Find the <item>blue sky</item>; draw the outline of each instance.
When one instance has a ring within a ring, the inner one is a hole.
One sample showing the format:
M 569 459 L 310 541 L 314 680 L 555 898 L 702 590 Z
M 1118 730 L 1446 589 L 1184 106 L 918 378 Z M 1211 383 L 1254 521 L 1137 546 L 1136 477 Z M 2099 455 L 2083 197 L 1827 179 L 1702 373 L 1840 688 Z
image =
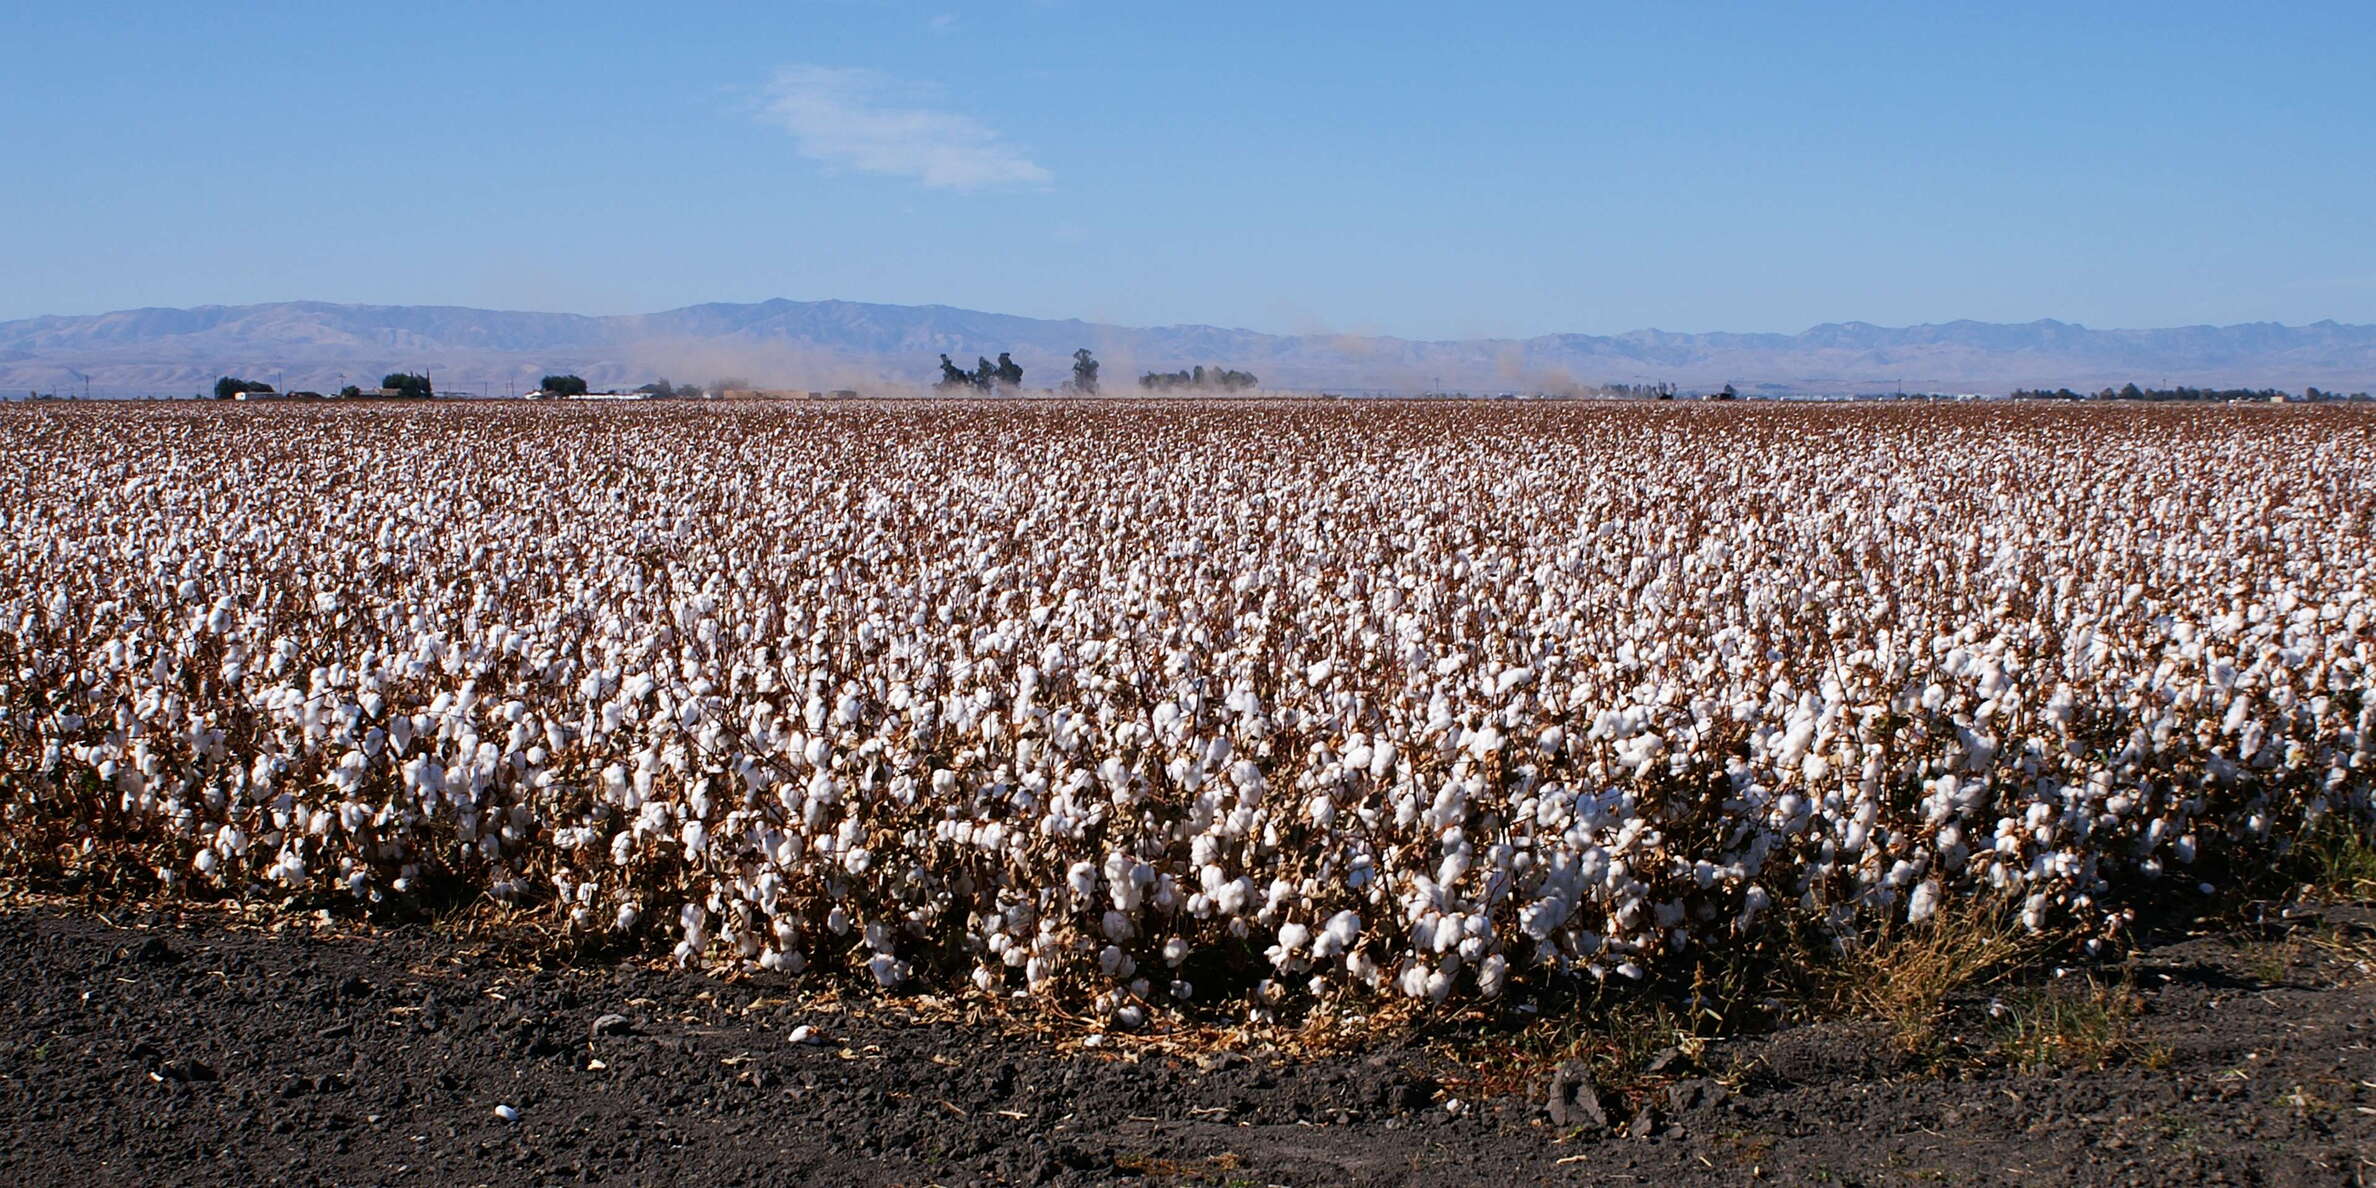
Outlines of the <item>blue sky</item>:
M 0 134 L 13 177 L 0 191 L 0 317 L 301 298 L 616 313 L 777 296 L 956 305 L 1039 316 L 1441 337 L 1635 329 L 1795 331 L 1823 321 L 2071 320 L 2099 326 L 2376 319 L 2376 3 L 1641 3 L 1475 5 L 778 0 L 754 4 L 450 3 L 120 3 L 20 0 L 0 12 Z

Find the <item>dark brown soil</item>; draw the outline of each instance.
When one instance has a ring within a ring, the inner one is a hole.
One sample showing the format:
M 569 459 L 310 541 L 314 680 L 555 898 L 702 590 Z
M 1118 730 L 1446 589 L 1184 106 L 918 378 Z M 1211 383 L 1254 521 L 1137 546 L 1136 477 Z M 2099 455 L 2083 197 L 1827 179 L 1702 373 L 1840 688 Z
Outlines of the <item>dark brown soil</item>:
M 1294 1061 L 1193 1059 L 1066 1048 L 989 1027 L 802 1009 L 783 989 L 623 964 L 559 970 L 520 969 L 449 938 L 401 931 L 361 938 L 237 928 L 200 916 L 109 920 L 89 911 L 23 907 L 0 914 L 0 1172 L 10 1184 L 121 1183 L 1101 1183 L 1119 1181 L 1222 1184 L 1723 1182 L 2364 1183 L 2376 1176 L 2376 998 L 2367 909 L 2336 908 L 2275 930 L 2230 930 L 2148 946 L 2128 968 L 2142 1005 L 2106 1066 L 2019 1072 L 1982 997 L 1949 1024 L 1948 1055 L 1907 1060 L 1875 1029 L 1830 1023 L 1711 1045 L 1641 1081 L 1564 1103 L 1565 1125 L 1547 1117 L 1548 1067 L 1519 1093 L 1455 1104 L 1463 1070 L 1432 1045 Z M 826 1042 L 788 1042 L 804 1022 Z

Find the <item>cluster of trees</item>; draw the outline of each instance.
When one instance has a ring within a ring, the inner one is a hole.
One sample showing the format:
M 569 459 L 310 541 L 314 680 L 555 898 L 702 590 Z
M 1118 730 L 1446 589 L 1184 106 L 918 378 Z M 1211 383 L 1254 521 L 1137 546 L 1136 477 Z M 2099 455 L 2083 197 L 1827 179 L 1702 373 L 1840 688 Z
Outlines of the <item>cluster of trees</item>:
M 1231 392 L 1255 388 L 1259 379 L 1252 373 L 1223 368 L 1210 369 L 1198 364 L 1191 370 L 1166 373 L 1152 372 L 1142 375 L 1139 381 L 1140 388 L 1152 391 L 1191 390 L 1215 390 Z
M 557 396 L 585 396 L 590 390 L 588 382 L 574 373 L 542 376 L 537 387 L 544 393 Z M 662 397 L 690 398 L 699 397 L 704 390 L 692 384 L 676 386 L 664 377 L 633 389 L 637 393 Z M 749 387 L 747 381 L 735 380 L 720 380 L 720 390 L 729 386 Z
M 383 390 L 400 397 L 425 399 L 435 395 L 432 383 L 427 374 L 401 373 L 389 373 L 383 377 L 380 385 Z
M 381 388 L 398 397 L 427 398 L 433 395 L 433 385 L 428 376 L 414 373 L 392 373 L 382 378 Z M 275 394 L 274 385 L 226 376 L 219 378 L 213 389 L 216 399 L 232 399 L 243 394 Z M 366 395 L 358 386 L 349 384 L 341 388 L 338 393 L 339 398 L 354 399 Z M 292 391 L 286 395 L 295 399 L 319 399 L 322 394 L 312 391 Z
M 667 378 L 663 377 L 656 381 L 635 388 L 635 392 L 666 398 L 696 398 L 702 396 L 703 388 L 689 384 L 672 387 Z
M 1590 396 L 1669 400 L 1674 398 L 1678 387 L 1670 381 L 1648 384 L 1601 384 L 1583 390 L 1584 394 Z
M 213 389 L 216 400 L 229 400 L 243 394 L 273 394 L 276 390 L 272 385 L 258 381 L 251 381 L 234 377 L 225 376 L 218 379 Z
M 2016 399 L 2171 401 L 2268 401 L 2278 399 L 2294 399 L 2293 394 L 2277 389 L 2214 389 L 2183 386 L 2163 389 L 2143 388 L 2132 382 L 2118 389 L 2106 388 L 2091 394 L 2076 392 L 2066 387 L 2050 391 L 2025 389 L 2013 391 L 2012 397 Z M 2367 393 L 2343 394 L 2310 387 L 2299 398 L 2310 401 L 2369 399 Z
M 948 392 L 963 389 L 989 391 L 995 388 L 1010 391 L 1020 387 L 1024 370 L 1013 362 L 1009 353 L 1003 351 L 995 364 L 986 358 L 977 356 L 977 367 L 970 373 L 955 365 L 947 354 L 940 354 L 939 361 L 942 377 L 935 385 L 935 391 Z

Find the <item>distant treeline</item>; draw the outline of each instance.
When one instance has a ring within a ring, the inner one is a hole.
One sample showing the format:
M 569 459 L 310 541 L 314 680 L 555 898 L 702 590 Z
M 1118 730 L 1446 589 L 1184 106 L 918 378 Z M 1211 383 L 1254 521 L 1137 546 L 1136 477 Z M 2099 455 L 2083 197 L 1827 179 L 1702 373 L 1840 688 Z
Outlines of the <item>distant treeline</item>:
M 277 390 L 270 384 L 236 377 L 224 376 L 219 378 L 214 387 L 215 398 L 219 400 L 228 400 L 240 395 L 251 394 L 274 394 Z
M 1600 384 L 1582 390 L 1588 396 L 1670 400 L 1674 398 L 1678 387 L 1670 381 L 1650 384 Z M 1725 398 L 1732 398 L 1732 390 L 1729 384 L 1725 388 Z
M 1140 388 L 1152 391 L 1165 391 L 1181 389 L 1235 391 L 1256 388 L 1259 378 L 1252 373 L 1223 368 L 1210 369 L 1198 364 L 1193 369 L 1167 373 L 1152 372 L 1141 375 L 1139 382 Z
M 381 380 L 381 393 L 410 398 L 429 398 L 435 393 L 428 375 L 409 373 L 390 373 Z M 223 375 L 214 385 L 214 395 L 217 400 L 229 400 L 244 395 L 279 396 L 272 384 Z M 338 396 L 349 399 L 362 397 L 366 394 L 356 385 L 347 385 L 338 391 Z M 319 392 L 297 390 L 285 394 L 290 399 L 321 399 Z
M 2178 387 L 2164 389 L 2146 388 L 2131 383 L 2117 389 L 2108 388 L 2092 393 L 2076 392 L 2066 387 L 2050 391 L 2022 389 L 2011 393 L 2014 399 L 2062 400 L 2201 401 L 2253 401 L 2296 400 L 2317 401 L 2370 399 L 2366 392 L 2346 394 L 2309 388 L 2299 395 L 2276 389 L 2218 389 Z

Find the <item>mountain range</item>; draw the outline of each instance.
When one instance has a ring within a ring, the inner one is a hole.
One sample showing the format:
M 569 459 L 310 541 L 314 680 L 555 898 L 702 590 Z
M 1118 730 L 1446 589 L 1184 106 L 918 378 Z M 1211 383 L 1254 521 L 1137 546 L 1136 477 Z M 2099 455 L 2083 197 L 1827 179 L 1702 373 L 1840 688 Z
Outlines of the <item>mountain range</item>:
M 2376 385 L 2376 326 L 2324 322 L 2102 330 L 2051 320 L 2007 325 L 1969 321 L 1890 328 L 1862 322 L 1826 323 L 1797 334 L 1635 332 L 1435 341 L 1341 334 L 1282 335 L 1198 325 L 1140 328 L 1013 316 L 953 308 L 778 299 L 749 304 L 703 304 L 646 315 L 607 316 L 306 302 L 148 309 L 0 322 L 0 393 L 193 394 L 232 374 L 292 389 L 330 390 L 347 382 L 370 388 L 389 370 L 429 370 L 441 391 L 524 392 L 547 372 L 577 373 L 598 387 L 633 386 L 661 377 L 702 384 L 733 376 L 763 387 L 895 391 L 921 388 L 937 378 L 940 353 L 970 369 L 976 358 L 1010 350 L 1034 389 L 1067 379 L 1076 347 L 1096 351 L 1107 392 L 1133 390 L 1138 373 L 1207 364 L 1256 372 L 1266 388 L 1412 393 L 1432 390 L 1566 392 L 1597 385 L 1672 382 L 1689 391 L 1732 383 L 1746 393 L 2003 392 L 2022 387 L 2093 389 L 2124 384 L 2362 390 Z

